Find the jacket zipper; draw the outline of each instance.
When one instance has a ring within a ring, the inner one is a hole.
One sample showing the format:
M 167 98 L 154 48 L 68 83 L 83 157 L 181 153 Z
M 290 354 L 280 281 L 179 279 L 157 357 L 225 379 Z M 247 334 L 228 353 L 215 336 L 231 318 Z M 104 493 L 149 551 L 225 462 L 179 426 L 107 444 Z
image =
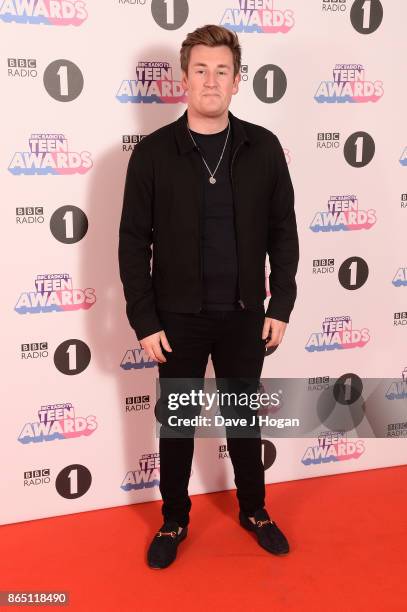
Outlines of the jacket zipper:
M 240 270 L 238 237 L 236 229 L 237 228 L 236 217 L 235 193 L 234 189 L 233 178 L 233 165 L 237 154 L 242 145 L 241 141 L 238 146 L 235 150 L 233 155 L 231 164 L 230 169 L 230 174 L 232 190 L 234 214 L 235 229 L 236 241 L 237 257 L 238 261 L 238 278 L 239 298 L 238 302 L 244 310 L 245 308 L 244 302 L 242 300 L 242 295 L 240 281 Z

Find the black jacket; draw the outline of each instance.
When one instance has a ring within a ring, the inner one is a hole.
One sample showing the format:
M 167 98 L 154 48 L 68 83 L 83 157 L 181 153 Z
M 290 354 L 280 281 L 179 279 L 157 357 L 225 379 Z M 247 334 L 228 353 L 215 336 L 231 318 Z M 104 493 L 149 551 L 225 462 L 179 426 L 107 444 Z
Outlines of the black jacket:
M 202 305 L 202 278 L 200 244 L 200 214 L 203 204 L 202 160 L 187 131 L 186 111 L 179 119 L 155 131 L 142 139 L 132 152 L 128 165 L 119 233 L 119 268 L 125 296 L 127 317 L 139 340 L 162 329 L 157 309 L 181 312 L 200 312 Z M 234 137 L 231 159 L 231 174 L 234 198 L 240 300 L 243 307 L 249 309 L 261 307 L 266 297 L 265 282 L 265 259 L 268 252 L 270 263 L 270 286 L 271 296 L 265 315 L 288 322 L 296 297 L 297 290 L 295 279 L 298 264 L 299 252 L 293 189 L 284 153 L 277 136 L 265 128 L 239 119 L 229 112 Z

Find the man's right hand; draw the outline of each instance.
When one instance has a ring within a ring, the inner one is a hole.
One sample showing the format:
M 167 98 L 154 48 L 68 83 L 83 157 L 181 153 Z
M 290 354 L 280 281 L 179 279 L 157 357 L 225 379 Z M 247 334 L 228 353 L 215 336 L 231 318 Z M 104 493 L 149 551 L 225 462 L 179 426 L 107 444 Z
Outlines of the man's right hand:
M 165 357 L 162 352 L 160 342 L 161 341 L 163 348 L 167 351 L 172 352 L 172 350 L 167 339 L 165 332 L 162 330 L 160 331 L 145 337 L 141 341 L 140 339 L 140 344 L 152 359 L 158 362 L 163 363 L 167 361 Z

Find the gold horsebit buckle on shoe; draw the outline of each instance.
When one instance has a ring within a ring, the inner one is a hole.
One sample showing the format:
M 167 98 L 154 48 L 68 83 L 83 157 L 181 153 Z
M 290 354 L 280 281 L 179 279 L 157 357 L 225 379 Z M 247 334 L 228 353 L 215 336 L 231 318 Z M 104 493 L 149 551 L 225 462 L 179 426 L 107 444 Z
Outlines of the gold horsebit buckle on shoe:
M 174 531 L 166 532 L 158 531 L 157 536 L 158 537 L 160 537 L 164 535 L 168 535 L 175 539 L 176 536 L 176 532 Z
M 256 521 L 256 525 L 259 527 L 261 527 L 265 524 L 271 523 L 273 522 L 268 519 L 267 520 L 263 520 L 263 521 L 260 520 Z

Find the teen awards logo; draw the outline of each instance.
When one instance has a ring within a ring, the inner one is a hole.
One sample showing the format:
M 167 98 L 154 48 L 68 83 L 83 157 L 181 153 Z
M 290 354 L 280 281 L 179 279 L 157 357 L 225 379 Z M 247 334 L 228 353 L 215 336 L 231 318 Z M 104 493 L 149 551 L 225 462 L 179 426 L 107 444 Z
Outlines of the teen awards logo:
M 60 274 L 50 274 L 38 275 L 34 281 L 35 291 L 26 291 L 21 294 L 15 306 L 15 311 L 20 314 L 32 314 L 54 312 L 70 311 L 82 309 L 87 310 L 96 302 L 95 288 L 78 289 L 73 287 L 72 278 L 67 274 L 62 273 Z
M 310 446 L 306 449 L 301 461 L 305 465 L 315 465 L 325 463 L 354 459 L 358 459 L 365 451 L 364 441 L 360 439 L 353 441 L 348 440 L 347 436 L 342 432 L 324 432 L 318 437 L 316 446 Z
M 29 422 L 24 425 L 18 438 L 22 444 L 27 444 L 31 442 L 49 442 L 57 439 L 61 440 L 83 436 L 88 436 L 96 430 L 97 426 L 96 418 L 93 414 L 86 417 L 76 416 L 74 406 L 70 403 L 59 404 L 42 406 L 38 411 L 38 420 L 33 422 Z
M 320 351 L 326 351 L 338 349 L 352 349 L 358 347 L 364 347 L 370 339 L 369 330 L 365 328 L 359 329 L 353 329 L 352 320 L 349 316 L 336 316 L 332 317 L 326 317 L 322 323 L 322 332 L 312 332 L 304 348 L 309 352 Z
M 405 147 L 403 151 L 399 160 L 399 161 L 402 166 L 407 166 L 407 147 Z
M 385 397 L 389 400 L 398 400 L 407 398 L 407 366 L 402 372 L 401 379 L 393 380 L 390 385 L 385 394 Z
M 350 231 L 364 229 L 370 229 L 376 222 L 376 211 L 372 209 L 365 210 L 359 209 L 358 200 L 355 195 L 338 195 L 336 196 L 330 196 L 327 207 L 328 211 L 320 211 L 316 212 L 309 227 L 314 232 L 323 232 Z
M 172 66 L 167 62 L 142 62 L 141 60 L 136 68 L 136 78 L 129 80 L 123 80 L 115 97 L 122 103 L 132 102 L 133 103 L 164 103 L 171 104 L 180 102 L 187 103 L 187 98 L 181 84 L 181 81 L 174 80 Z
M 53 0 L 0 0 L 0 19 L 6 22 L 13 22 L 21 24 L 38 24 L 58 26 L 72 25 L 77 26 L 81 25 L 88 17 L 85 1 Z
M 384 95 L 383 82 L 378 80 L 373 82 L 366 79 L 364 65 L 356 64 L 336 64 L 333 70 L 333 80 L 321 82 L 314 97 L 318 103 L 328 102 L 329 103 L 343 103 L 347 102 L 356 103 L 376 102 Z
M 221 20 L 220 25 L 238 33 L 244 32 L 249 33 L 255 32 L 260 33 L 286 33 L 290 31 L 295 24 L 293 11 L 290 9 L 283 10 L 275 8 L 276 4 L 275 0 L 239 0 L 234 8 L 226 8 Z
M 392 281 L 392 284 L 396 287 L 407 286 L 407 268 L 405 267 L 400 267 L 397 271 Z
M 150 368 L 156 366 L 157 362 L 151 358 L 145 350 L 145 349 L 141 347 L 127 350 L 120 364 L 120 367 L 125 370 L 137 369 L 146 368 Z
M 93 164 L 91 158 L 91 154 L 87 151 L 79 152 L 69 151 L 68 141 L 64 134 L 32 134 L 28 140 L 29 151 L 15 152 L 8 169 L 13 175 L 44 175 L 49 174 L 58 175 L 83 174 L 89 171 Z
M 137 490 L 159 486 L 160 478 L 160 458 L 159 453 L 152 453 L 148 454 L 143 454 L 139 461 L 139 469 L 130 471 L 128 471 L 121 485 L 121 489 L 125 491 Z

